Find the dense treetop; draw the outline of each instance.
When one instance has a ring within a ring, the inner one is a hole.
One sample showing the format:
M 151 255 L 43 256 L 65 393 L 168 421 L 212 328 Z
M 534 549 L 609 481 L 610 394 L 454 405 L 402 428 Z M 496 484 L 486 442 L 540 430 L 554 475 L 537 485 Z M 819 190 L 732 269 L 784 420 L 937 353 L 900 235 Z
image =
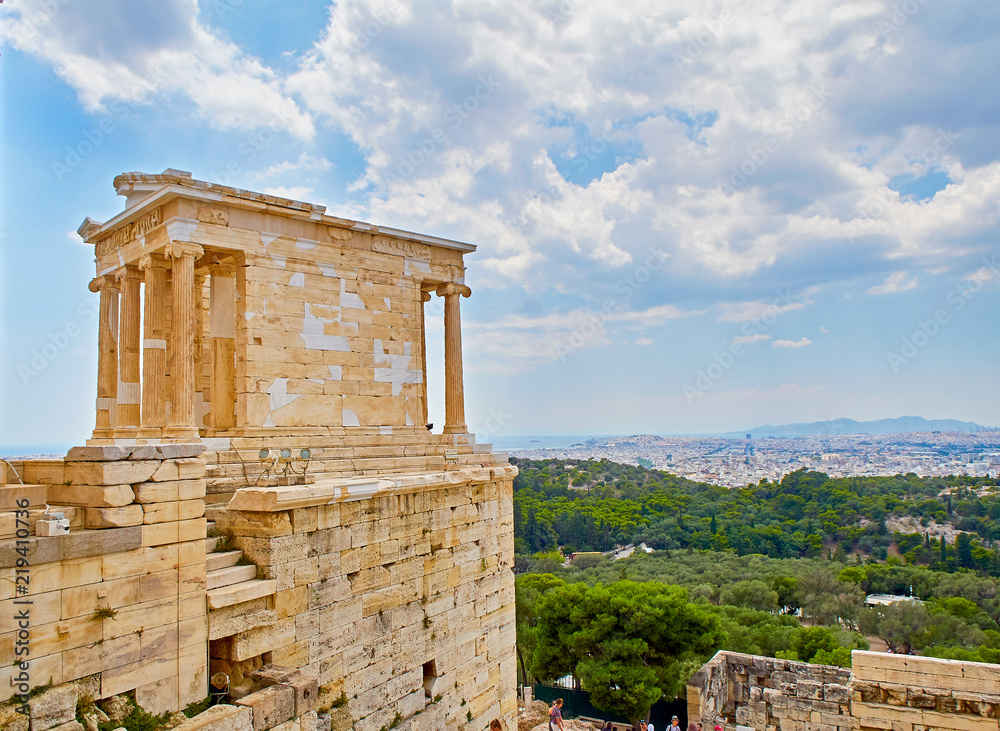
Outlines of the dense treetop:
M 1000 536 L 1000 497 L 994 479 L 969 477 L 921 478 L 912 474 L 889 477 L 831 478 L 820 472 L 799 470 L 774 483 L 767 481 L 737 489 L 695 482 L 660 471 L 601 460 L 513 460 L 521 472 L 515 479 L 515 553 L 531 554 L 561 546 L 565 552 L 610 550 L 613 546 L 642 541 L 654 549 L 692 548 L 736 551 L 738 555 L 761 554 L 773 557 L 813 557 L 840 549 L 844 555 L 852 551 L 884 560 L 893 542 L 911 562 L 940 563 L 939 568 L 976 568 L 1000 575 L 1000 557 L 990 547 Z M 943 563 L 940 542 L 920 532 L 898 537 L 887 531 L 886 517 L 909 515 L 924 525 L 949 522 L 970 536 L 944 548 Z
M 656 470 L 601 461 L 516 460 L 520 471 L 515 481 L 515 534 L 519 672 L 524 679 L 572 672 L 594 687 L 617 686 L 611 677 L 596 678 L 581 658 L 561 664 L 552 662 L 552 652 L 565 653 L 566 632 L 587 631 L 587 621 L 606 628 L 615 625 L 591 605 L 606 604 L 616 590 L 667 597 L 697 617 L 715 616 L 711 643 L 681 652 L 684 662 L 641 684 L 652 698 L 654 686 L 669 696 L 715 647 L 820 663 L 850 665 L 850 650 L 869 647 L 867 638 L 878 638 L 893 650 L 988 662 L 1000 662 L 1000 572 L 1000 556 L 992 545 L 1000 536 L 1000 500 L 994 480 L 962 477 L 924 479 L 911 474 L 877 478 L 837 478 L 800 469 L 779 481 L 731 489 L 691 481 Z M 656 551 L 614 561 L 598 552 L 641 540 Z M 922 601 L 868 609 L 863 605 L 866 594 L 910 595 Z M 925 532 L 890 532 L 886 520 L 911 515 Z M 948 531 L 948 542 L 931 537 L 931 529 Z M 646 703 L 645 697 L 604 701 Z M 570 565 L 563 554 L 573 552 L 579 552 Z M 555 624 L 545 624 L 547 615 L 558 616 Z

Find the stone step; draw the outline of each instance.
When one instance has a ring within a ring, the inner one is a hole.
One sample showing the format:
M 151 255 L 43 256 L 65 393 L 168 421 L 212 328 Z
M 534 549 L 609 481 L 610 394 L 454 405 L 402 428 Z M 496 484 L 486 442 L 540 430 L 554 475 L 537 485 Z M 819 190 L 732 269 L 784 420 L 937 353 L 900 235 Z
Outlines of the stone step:
M 209 534 L 213 532 L 216 527 L 216 524 L 214 520 L 208 519 L 206 522 L 206 530 Z
M 223 513 L 227 510 L 227 504 L 210 505 L 206 504 L 205 515 L 206 519 L 214 523 L 220 516 Z
M 253 600 L 258 598 L 270 596 L 276 592 L 276 580 L 265 580 L 255 579 L 253 580 L 209 590 L 207 593 L 209 609 L 217 609 Z
M 210 554 L 216 551 L 221 536 L 217 536 L 205 539 L 206 553 Z
M 212 571 L 207 573 L 207 589 L 211 590 L 256 579 L 257 567 L 252 565 L 233 566 Z
M 47 501 L 48 485 L 38 484 L 5 484 L 0 487 L 0 510 L 7 511 L 28 508 L 44 508 Z
M 234 566 L 236 566 L 243 554 L 241 550 L 232 550 L 225 552 L 212 552 L 207 554 L 207 571 L 210 572 Z
M 207 493 L 204 499 L 207 507 L 215 507 L 219 506 L 224 507 L 228 504 L 234 493 L 231 490 L 226 492 L 216 493 Z
M 215 640 L 232 636 L 239 633 L 275 624 L 278 620 L 276 610 L 256 609 L 238 613 L 229 611 L 220 616 L 221 612 L 209 612 L 209 640 Z

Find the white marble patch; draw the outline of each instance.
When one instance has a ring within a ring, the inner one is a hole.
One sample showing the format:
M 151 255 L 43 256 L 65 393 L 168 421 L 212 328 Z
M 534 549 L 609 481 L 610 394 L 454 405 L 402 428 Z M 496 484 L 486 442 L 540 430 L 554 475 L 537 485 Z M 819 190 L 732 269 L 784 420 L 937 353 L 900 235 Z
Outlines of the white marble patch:
M 429 260 L 407 257 L 404 262 L 404 275 L 411 276 L 415 273 L 430 274 L 430 262 Z
M 350 293 L 346 291 L 346 280 L 341 279 L 341 283 L 340 306 L 357 309 L 366 309 L 361 297 L 354 293 Z
M 204 437 L 201 442 L 206 446 L 206 450 L 212 452 L 231 451 L 231 439 L 227 437 L 223 438 L 214 438 Z
M 301 397 L 301 394 L 287 394 L 287 387 L 288 378 L 282 377 L 275 379 L 267 391 L 270 397 L 270 410 L 262 426 L 275 426 L 271 417 L 271 412 L 275 411 L 283 407 Z
M 329 335 L 324 333 L 324 324 L 335 321 L 319 317 L 311 313 L 311 303 L 305 303 L 305 314 L 303 320 L 303 330 L 301 335 L 307 349 L 346 352 L 350 350 L 347 336 Z
M 423 383 L 423 375 L 421 369 L 412 369 L 408 367 L 411 360 L 411 343 L 404 343 L 404 355 L 393 355 L 386 353 L 380 339 L 374 339 L 374 346 L 375 363 L 374 374 L 375 382 L 388 382 L 392 384 L 392 395 L 397 396 L 401 395 L 402 386 L 407 383 Z

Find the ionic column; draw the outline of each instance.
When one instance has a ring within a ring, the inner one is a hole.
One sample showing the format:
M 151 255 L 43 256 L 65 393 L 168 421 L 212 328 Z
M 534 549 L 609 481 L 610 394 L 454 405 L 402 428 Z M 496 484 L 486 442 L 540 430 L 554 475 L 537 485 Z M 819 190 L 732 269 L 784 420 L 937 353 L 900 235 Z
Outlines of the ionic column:
M 236 284 L 234 267 L 216 263 L 210 266 L 209 325 L 211 356 L 210 412 L 208 421 L 209 425 L 218 429 L 235 427 L 235 386 Z
M 144 313 L 143 324 L 144 330 L 143 345 L 141 412 L 142 427 L 139 432 L 139 437 L 156 438 L 162 436 L 162 429 L 166 424 L 166 404 L 167 398 L 166 375 L 167 360 L 166 341 L 166 302 L 168 261 L 161 254 L 149 254 L 140 259 L 140 267 L 145 273 Z
M 171 406 L 168 424 L 163 433 L 165 438 L 177 441 L 198 440 L 198 430 L 195 424 L 195 286 L 194 261 L 204 253 L 202 247 L 188 242 L 172 242 L 165 247 L 164 254 L 171 260 L 172 290 L 172 304 L 170 340 Z
M 205 425 L 205 416 L 204 409 L 205 393 L 210 386 L 206 370 L 204 333 L 204 294 L 205 274 L 196 272 L 194 278 L 194 352 L 195 394 L 195 427 L 199 428 Z
M 117 350 L 119 293 L 118 284 L 113 276 L 100 276 L 91 281 L 89 285 L 90 291 L 100 293 L 99 315 L 96 420 L 93 439 L 112 439 L 117 416 L 118 358 Z
M 420 343 L 421 353 L 422 379 L 421 397 L 422 399 L 421 412 L 422 416 L 421 425 L 424 426 L 428 423 L 429 418 L 428 411 L 428 383 L 427 372 L 425 311 L 424 304 L 431 300 L 431 293 L 422 291 L 419 312 Z
M 140 335 L 142 274 L 137 266 L 128 265 L 119 269 L 116 274 L 121 287 L 121 302 L 119 320 L 120 332 L 118 342 L 119 368 L 119 377 L 117 399 L 117 419 L 115 427 L 115 436 L 136 436 L 131 430 L 140 425 L 140 401 L 141 393 L 140 370 Z
M 466 286 L 455 283 L 446 283 L 437 287 L 436 293 L 445 299 L 444 318 L 445 359 L 445 424 L 442 433 L 467 433 L 467 428 L 465 422 L 460 310 L 459 306 L 460 296 L 469 297 L 472 291 Z

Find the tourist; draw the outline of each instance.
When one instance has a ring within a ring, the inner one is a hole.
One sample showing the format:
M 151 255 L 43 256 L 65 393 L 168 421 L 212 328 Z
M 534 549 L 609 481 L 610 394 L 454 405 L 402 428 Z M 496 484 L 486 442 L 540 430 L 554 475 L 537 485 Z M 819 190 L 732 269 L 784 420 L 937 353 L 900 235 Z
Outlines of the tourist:
M 690 722 L 688 726 L 687 731 L 698 731 L 698 726 L 694 722 Z
M 672 716 L 670 725 L 667 731 L 681 731 L 681 728 L 679 724 L 679 719 L 677 715 Z
M 648 722 L 650 723 L 647 723 L 647 731 L 655 731 L 654 728 L 654 726 L 652 722 Z
M 639 731 L 647 731 L 647 724 L 645 720 L 640 720 L 640 727 Z
M 557 698 L 553 703 L 550 709 L 549 731 L 565 731 L 561 712 L 561 708 L 563 704 L 563 698 Z

